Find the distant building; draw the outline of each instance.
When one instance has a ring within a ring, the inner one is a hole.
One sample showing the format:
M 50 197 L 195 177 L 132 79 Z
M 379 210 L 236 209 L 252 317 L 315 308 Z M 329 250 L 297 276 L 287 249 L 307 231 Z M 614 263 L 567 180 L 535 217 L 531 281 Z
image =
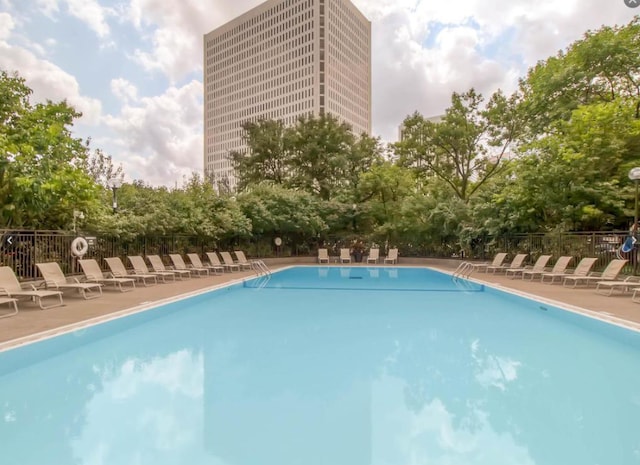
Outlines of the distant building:
M 424 120 L 427 121 L 434 123 L 438 123 L 442 121 L 444 114 L 440 115 L 438 115 L 429 117 L 425 117 Z M 405 128 L 404 124 L 401 124 L 398 129 L 398 141 L 402 141 L 404 138 L 405 132 Z
M 261 119 L 281 120 L 287 125 L 292 125 L 301 115 L 330 113 L 351 125 L 355 134 L 371 133 L 371 24 L 349 0 L 269 0 L 204 36 L 204 169 L 218 185 L 226 185 L 231 190 L 235 190 L 236 180 L 228 155 L 230 151 L 244 151 L 242 123 Z

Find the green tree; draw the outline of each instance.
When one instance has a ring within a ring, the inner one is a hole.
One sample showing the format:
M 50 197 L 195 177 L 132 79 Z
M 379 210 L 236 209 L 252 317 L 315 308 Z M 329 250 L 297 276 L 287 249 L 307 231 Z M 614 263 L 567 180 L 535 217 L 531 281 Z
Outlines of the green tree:
M 288 189 L 275 184 L 261 183 L 248 192 L 239 195 L 237 200 L 243 213 L 251 220 L 253 234 L 260 237 L 287 237 L 299 240 L 306 237 L 313 237 L 328 228 L 320 215 L 319 200 L 309 193 Z
M 241 151 L 232 151 L 229 155 L 238 178 L 238 190 L 241 191 L 252 185 L 266 181 L 278 184 L 285 184 L 289 177 L 290 154 L 286 142 L 285 127 L 283 121 L 269 120 L 260 120 L 256 122 L 247 122 L 242 125 L 244 142 L 248 148 L 247 152 Z
M 90 213 L 99 209 L 100 189 L 84 168 L 87 157 L 87 149 L 81 140 L 73 137 L 71 131 L 73 121 L 81 115 L 65 102 L 39 104 L 31 105 L 29 101 L 30 91 L 23 78 L 0 71 L 0 131 L 0 219 L 5 227 L 50 229 L 67 228 L 71 226 L 75 209 Z
M 552 123 L 559 120 L 568 120 L 574 110 L 583 105 L 613 101 L 617 99 L 629 100 L 633 102 L 634 118 L 640 118 L 640 17 L 636 17 L 625 26 L 603 27 L 596 31 L 588 31 L 581 40 L 576 41 L 564 51 L 560 51 L 557 55 L 540 62 L 529 70 L 527 75 L 520 83 L 520 92 L 522 96 L 522 111 L 527 115 L 526 122 L 530 140 L 546 132 Z
M 488 103 L 484 106 L 482 96 L 472 89 L 463 94 L 453 93 L 452 104 L 446 111 L 441 121 L 432 123 L 417 112 L 403 121 L 403 139 L 392 147 L 399 158 L 399 163 L 414 170 L 418 177 L 426 178 L 434 176 L 444 181 L 458 198 L 467 202 L 482 185 L 499 171 L 502 160 L 514 143 L 518 134 L 519 120 L 516 103 L 517 97 L 506 98 L 501 92 L 494 93 Z
M 291 160 L 292 186 L 317 195 L 323 200 L 329 200 L 337 195 L 344 183 L 344 167 L 354 144 L 355 138 L 348 124 L 339 122 L 337 118 L 329 114 L 324 114 L 318 117 L 312 116 L 301 116 L 297 123 L 290 131 L 289 138 L 291 142 L 292 156 Z

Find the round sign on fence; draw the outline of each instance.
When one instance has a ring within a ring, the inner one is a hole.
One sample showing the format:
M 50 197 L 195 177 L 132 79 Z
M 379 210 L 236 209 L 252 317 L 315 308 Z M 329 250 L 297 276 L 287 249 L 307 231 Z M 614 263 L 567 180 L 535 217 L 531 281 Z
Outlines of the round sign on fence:
M 274 240 L 275 245 L 277 246 L 281 246 L 282 244 L 282 239 L 280 237 L 276 237 Z

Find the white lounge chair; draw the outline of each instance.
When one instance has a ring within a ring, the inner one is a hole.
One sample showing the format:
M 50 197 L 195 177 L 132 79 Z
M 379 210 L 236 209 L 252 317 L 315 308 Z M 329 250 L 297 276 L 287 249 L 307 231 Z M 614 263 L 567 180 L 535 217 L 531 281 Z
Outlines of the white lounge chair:
M 330 258 L 328 254 L 328 249 L 324 248 L 319 248 L 318 251 L 318 263 L 330 263 Z
M 398 260 L 398 249 L 396 248 L 390 248 L 387 255 L 383 261 L 386 265 L 387 263 L 396 264 Z
M 474 271 L 485 271 L 486 273 L 488 267 L 490 266 L 494 267 L 503 265 L 504 262 L 507 256 L 507 253 L 501 252 L 496 254 L 492 262 L 476 263 L 471 264 Z
M 168 254 L 172 262 L 174 270 L 185 270 L 192 274 L 194 274 L 199 277 L 200 275 L 204 275 L 208 276 L 210 272 L 208 268 L 204 267 L 188 267 L 180 254 Z
M 85 276 L 85 280 L 88 282 L 104 284 L 112 284 L 122 292 L 127 292 L 135 289 L 135 278 L 114 277 L 113 275 L 105 277 L 99 265 L 95 259 L 80 259 L 78 262 L 82 269 Z
M 122 261 L 119 257 L 108 257 L 110 258 L 105 258 L 105 260 L 110 269 L 112 275 L 117 278 L 131 278 L 142 282 L 144 286 L 149 286 L 147 280 L 153 281 L 153 284 L 157 284 L 157 276 L 152 274 L 138 273 L 134 270 L 134 273 L 129 273 L 125 267 L 124 263 Z
M 372 248 L 369 250 L 369 254 L 367 257 L 367 263 L 378 263 L 379 259 L 379 248 Z
M 92 299 L 102 296 L 102 285 L 99 283 L 82 283 L 76 278 L 67 278 L 57 262 L 50 262 L 48 263 L 37 263 L 36 265 L 44 279 L 44 282 L 47 289 L 63 290 L 68 289 L 75 289 L 82 295 L 84 299 Z
M 18 280 L 12 268 L 7 266 L 0 267 L 0 294 L 7 296 L 2 303 L 9 303 L 9 300 L 16 300 L 14 298 L 27 297 L 35 301 L 42 310 L 64 305 L 62 297 L 62 292 L 49 290 L 38 290 L 31 284 L 29 289 L 24 289 Z M 48 305 L 43 304 L 43 298 L 56 297 L 55 302 Z M 15 307 L 17 314 L 17 303 Z
M 348 248 L 341 248 L 340 250 L 340 254 L 339 259 L 340 263 L 351 263 L 350 249 Z
M 206 254 L 210 262 L 213 266 L 220 266 L 224 269 L 223 270 L 231 272 L 235 270 L 239 270 L 239 266 L 235 264 L 227 265 L 226 264 L 221 262 L 219 257 L 217 253 L 215 252 L 206 252 Z
M 6 313 L 0 314 L 0 318 L 3 318 L 13 316 L 17 314 L 18 313 L 17 300 L 18 299 L 7 297 L 0 297 L 0 305 L 9 304 L 10 313 Z
M 585 276 L 577 276 L 571 275 L 564 277 L 563 286 L 568 287 L 576 287 L 581 284 L 587 286 L 591 283 L 594 283 L 606 281 L 615 281 L 628 261 L 625 259 L 612 259 L 601 273 L 591 272 Z
M 212 265 L 214 264 L 207 265 L 203 264 L 198 254 L 194 253 L 188 253 L 187 256 L 191 263 L 194 268 L 207 268 L 215 274 L 223 274 L 225 268 L 221 265 Z
M 234 253 L 235 254 L 237 259 L 235 263 L 239 265 L 241 269 L 252 269 L 252 265 L 251 264 L 247 259 L 243 251 L 235 250 Z
M 546 282 L 546 278 L 550 278 L 549 283 L 553 284 L 557 279 L 562 282 L 566 276 L 578 276 L 582 277 L 584 276 L 588 276 L 592 268 L 596 262 L 598 258 L 584 257 L 578 264 L 575 269 L 571 272 L 558 273 L 554 272 L 544 273 L 541 276 L 541 282 Z
M 567 267 L 574 258 L 570 256 L 560 256 L 554 265 L 551 270 L 533 270 L 535 269 L 527 270 L 522 271 L 522 280 L 529 278 L 531 281 L 540 276 L 540 277 L 545 273 L 550 273 L 554 274 L 566 272 Z
M 524 278 L 523 272 L 527 271 L 538 272 L 544 272 L 549 261 L 552 255 L 542 255 L 538 257 L 538 258 L 532 268 L 523 267 L 507 268 L 505 271 L 505 276 L 509 276 L 513 278 L 520 276 Z
M 170 277 L 175 282 L 176 274 L 169 271 L 150 271 L 144 260 L 143 256 L 128 256 L 129 261 L 133 267 L 136 274 L 145 275 L 153 275 L 161 279 L 163 283 L 167 283 L 166 278 Z
M 491 265 L 487 266 L 486 271 L 488 273 L 490 272 L 494 274 L 498 272 L 505 271 L 510 268 L 514 269 L 517 268 L 522 268 L 524 261 L 529 254 L 516 254 L 511 263 L 506 265 L 505 264 L 497 265 L 498 266 Z
M 240 265 L 234 262 L 229 252 L 220 252 L 219 254 L 223 261 L 223 266 L 231 270 L 236 270 L 240 271 Z
M 184 269 L 170 269 L 166 268 L 162 260 L 159 255 L 147 255 L 147 259 L 151 265 L 154 272 L 169 272 L 174 274 L 181 279 L 186 276 L 187 277 L 191 277 L 191 271 Z
M 596 292 L 602 295 L 611 296 L 616 290 L 622 292 L 620 293 L 628 292 L 640 286 L 640 276 L 628 276 L 623 280 L 601 281 L 596 282 Z

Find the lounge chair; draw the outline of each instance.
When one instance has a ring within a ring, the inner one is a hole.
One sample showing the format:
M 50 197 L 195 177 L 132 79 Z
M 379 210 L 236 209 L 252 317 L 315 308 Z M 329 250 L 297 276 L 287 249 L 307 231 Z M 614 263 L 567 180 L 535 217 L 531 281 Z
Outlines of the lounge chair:
M 222 274 L 224 271 L 224 267 L 221 265 L 207 265 L 203 264 L 198 254 L 194 253 L 188 253 L 187 256 L 191 263 L 194 268 L 206 268 L 210 270 L 215 274 Z
M 622 293 L 628 292 L 640 286 L 640 277 L 636 276 L 629 276 L 623 280 L 603 281 L 598 281 L 596 284 L 596 292 L 602 295 L 611 296 L 616 289 Z
M 199 277 L 204 274 L 204 275 L 208 276 L 210 273 L 209 269 L 205 267 L 188 267 L 184 261 L 183 257 L 179 254 L 168 254 L 172 262 L 174 270 L 187 270 L 190 274 L 194 274 Z
M 157 276 L 152 274 L 139 273 L 134 270 L 134 273 L 129 273 L 126 269 L 124 264 L 119 257 L 108 257 L 110 258 L 105 258 L 105 260 L 110 269 L 112 275 L 117 278 L 131 278 L 142 282 L 144 286 L 149 286 L 147 280 L 152 280 L 153 284 L 157 284 Z
M 378 263 L 379 259 L 379 249 L 377 248 L 372 248 L 369 250 L 369 254 L 367 258 L 367 263 Z
M 578 264 L 575 269 L 571 273 L 567 272 L 561 273 L 555 272 L 543 273 L 541 276 L 541 282 L 545 282 L 546 278 L 550 278 L 549 283 L 553 284 L 557 279 L 562 282 L 566 276 L 572 276 L 588 276 L 592 268 L 596 262 L 598 258 L 584 257 Z
M 150 271 L 145 262 L 143 256 L 128 256 L 129 261 L 133 267 L 136 274 L 145 275 L 153 275 L 161 279 L 163 283 L 166 283 L 166 278 L 171 277 L 174 282 L 176 274 L 172 272 L 168 271 L 158 272 L 154 271 Z
M 251 264 L 247 259 L 243 251 L 235 250 L 234 253 L 235 254 L 237 259 L 235 262 L 236 263 L 242 268 L 240 269 L 252 269 L 252 265 Z
M 383 260 L 384 264 L 390 263 L 393 264 L 397 264 L 398 258 L 398 249 L 396 248 L 390 248 L 387 255 Z
M 82 283 L 76 278 L 67 278 L 57 262 L 49 262 L 47 263 L 37 263 L 36 265 L 44 279 L 44 283 L 47 289 L 52 289 L 64 291 L 66 289 L 75 289 L 81 294 L 83 298 L 88 300 L 102 296 L 102 285 L 99 283 Z
M 18 280 L 12 268 L 7 266 L 0 267 L 0 294 L 8 296 L 3 299 L 3 303 L 9 303 L 7 299 L 16 300 L 14 298 L 27 297 L 35 301 L 42 310 L 64 305 L 62 297 L 62 292 L 58 291 L 44 290 L 38 290 L 32 285 L 30 285 L 31 289 L 27 290 L 23 288 L 21 284 Z M 56 297 L 55 302 L 45 306 L 42 300 L 48 297 Z M 17 314 L 17 303 L 15 306 Z
M 220 252 L 220 257 L 222 258 L 223 262 L 223 266 L 231 270 L 236 270 L 240 271 L 240 265 L 234 262 L 229 252 Z
M 494 274 L 498 272 L 505 271 L 510 268 L 513 269 L 518 268 L 522 268 L 524 261 L 529 254 L 516 254 L 511 263 L 507 265 L 502 264 L 497 266 L 491 265 L 487 266 L 486 270 L 487 274 L 489 272 L 495 273 Z
M 560 256 L 551 270 L 526 270 L 522 272 L 522 280 L 527 279 L 528 276 L 531 281 L 540 276 L 541 278 L 544 273 L 553 273 L 551 274 L 565 273 L 568 266 L 573 259 L 573 257 L 569 256 Z
M 221 262 L 219 257 L 216 252 L 205 252 L 210 262 L 214 266 L 219 266 L 223 267 L 223 270 L 231 272 L 235 270 L 240 270 L 239 266 L 233 263 L 229 265 Z
M 9 309 L 13 311 L 10 312 L 12 313 L 0 314 L 0 318 L 3 318 L 13 316 L 17 314 L 18 313 L 17 300 L 18 299 L 7 297 L 1 298 L 0 296 L 0 305 L 8 304 L 10 305 Z
M 330 263 L 330 258 L 328 254 L 328 249 L 324 248 L 319 248 L 318 251 L 318 263 Z
M 351 263 L 350 249 L 348 248 L 341 248 L 340 250 L 340 254 L 339 259 L 340 263 Z
M 105 277 L 98 263 L 95 259 L 80 259 L 78 261 L 83 271 L 87 282 L 105 284 L 103 285 L 112 284 L 122 292 L 127 292 L 135 289 L 135 279 L 129 278 L 110 276 L 112 277 Z M 125 287 L 122 287 L 124 283 Z M 129 286 L 125 285 L 129 284 Z
M 565 277 L 563 281 L 563 286 L 568 287 L 575 287 L 581 284 L 587 286 L 591 283 L 596 283 L 600 281 L 615 281 L 628 261 L 625 259 L 612 259 L 601 273 L 592 272 L 585 276 L 578 276 L 570 275 Z
M 181 279 L 185 276 L 191 277 L 191 271 L 184 269 L 167 269 L 161 259 L 159 255 L 147 255 L 147 258 L 154 272 L 170 272 L 174 274 Z
M 540 255 L 533 266 L 529 268 L 524 267 L 512 268 L 507 268 L 505 272 L 505 276 L 509 276 L 513 278 L 520 276 L 524 279 L 523 271 L 541 272 L 545 272 L 547 264 L 551 257 L 551 255 Z
M 472 263 L 473 271 L 487 271 L 488 266 L 492 266 L 494 267 L 503 265 L 504 262 L 507 256 L 507 253 L 502 252 L 496 254 L 492 262 L 476 263 Z

